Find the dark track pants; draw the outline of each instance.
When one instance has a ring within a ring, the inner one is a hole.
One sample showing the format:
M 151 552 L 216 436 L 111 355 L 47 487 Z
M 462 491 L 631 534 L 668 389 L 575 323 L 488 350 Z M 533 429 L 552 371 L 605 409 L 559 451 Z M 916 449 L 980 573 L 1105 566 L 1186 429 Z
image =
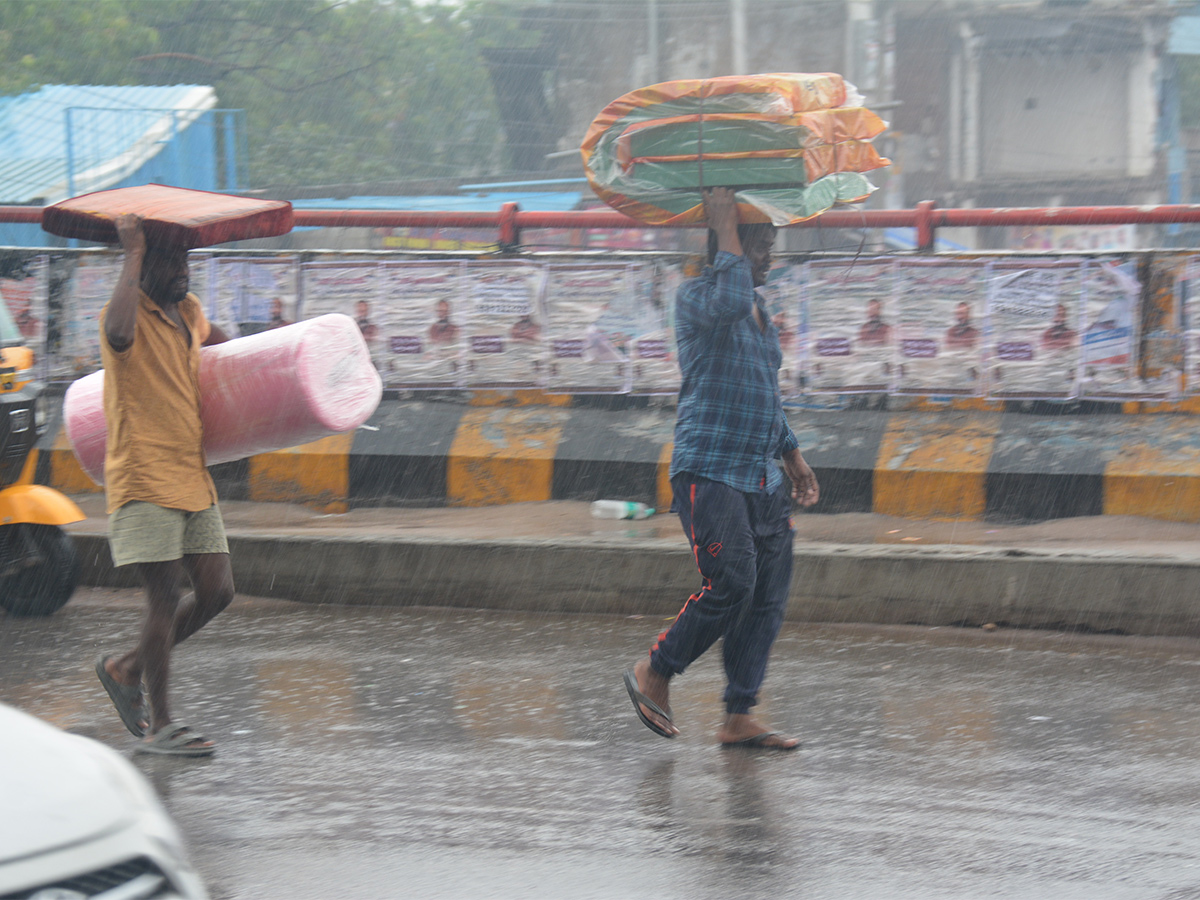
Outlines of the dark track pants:
M 720 483 L 682 473 L 671 480 L 675 504 L 703 580 L 701 590 L 689 598 L 671 628 L 660 636 L 651 651 L 650 662 L 655 671 L 668 678 L 681 673 L 719 638 L 723 638 L 723 658 L 728 684 L 724 697 L 727 714 L 747 713 L 755 704 L 766 671 L 769 653 L 782 623 L 791 581 L 793 537 L 790 516 L 792 506 L 786 480 L 774 493 L 743 493 Z

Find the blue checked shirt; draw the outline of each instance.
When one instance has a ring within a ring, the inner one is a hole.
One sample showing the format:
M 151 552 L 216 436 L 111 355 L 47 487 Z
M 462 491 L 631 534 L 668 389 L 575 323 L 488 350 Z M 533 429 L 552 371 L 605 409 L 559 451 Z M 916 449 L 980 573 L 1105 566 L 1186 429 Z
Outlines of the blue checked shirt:
M 784 477 L 774 461 L 799 444 L 782 411 L 777 372 L 783 360 L 777 331 L 754 290 L 750 265 L 745 258 L 720 250 L 713 264 L 701 276 L 684 283 L 678 293 L 676 309 L 676 336 L 682 379 L 670 476 L 686 473 L 723 483 L 742 492 L 774 491 Z M 752 315 L 755 304 L 759 304 L 767 329 L 761 331 Z

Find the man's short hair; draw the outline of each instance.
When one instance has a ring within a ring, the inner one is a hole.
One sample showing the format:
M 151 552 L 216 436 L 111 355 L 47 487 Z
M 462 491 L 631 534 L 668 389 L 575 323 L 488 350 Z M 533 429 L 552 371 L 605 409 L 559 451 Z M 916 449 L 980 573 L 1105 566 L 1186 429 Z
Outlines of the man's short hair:
M 768 236 L 773 239 L 776 233 L 776 227 L 771 223 L 744 223 L 737 226 L 739 241 L 743 243 L 764 236 Z M 718 237 L 715 231 L 708 229 L 707 238 L 707 261 L 709 265 L 713 265 L 718 249 Z
M 167 244 L 155 244 L 147 243 L 142 262 L 141 275 L 144 276 L 148 269 L 154 266 L 162 264 L 180 255 L 187 259 L 187 249 L 179 246 Z

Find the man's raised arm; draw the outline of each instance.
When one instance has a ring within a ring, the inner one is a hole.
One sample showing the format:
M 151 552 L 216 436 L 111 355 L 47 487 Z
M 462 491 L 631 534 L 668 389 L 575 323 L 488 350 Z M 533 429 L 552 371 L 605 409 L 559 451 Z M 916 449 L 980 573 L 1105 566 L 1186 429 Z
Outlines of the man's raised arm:
M 105 317 L 105 335 L 113 351 L 122 352 L 132 346 L 135 336 L 136 313 L 138 308 L 142 266 L 146 250 L 146 243 L 141 218 L 134 214 L 121 214 L 115 221 L 124 256 L 122 268 Z
M 724 187 L 717 187 L 704 191 L 703 203 L 709 228 L 716 234 L 718 250 L 741 258 L 729 266 L 723 260 L 709 271 L 705 292 L 698 307 L 690 310 L 679 310 L 682 316 L 690 315 L 696 323 L 706 327 L 740 321 L 752 314 L 755 300 L 754 286 L 749 266 L 745 259 L 738 232 L 739 216 L 734 190 Z

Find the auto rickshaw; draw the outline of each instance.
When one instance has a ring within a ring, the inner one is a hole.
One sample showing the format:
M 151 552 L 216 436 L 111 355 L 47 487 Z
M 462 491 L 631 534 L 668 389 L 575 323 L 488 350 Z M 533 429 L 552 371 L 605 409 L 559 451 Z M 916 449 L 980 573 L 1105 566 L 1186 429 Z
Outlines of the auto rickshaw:
M 36 464 L 36 444 L 48 425 L 48 417 L 44 385 L 34 380 L 34 355 L 0 296 L 0 607 L 17 616 L 43 616 L 52 614 L 68 602 L 79 580 L 80 566 L 71 536 L 60 526 L 86 518 L 75 502 L 50 487 L 33 483 Z

